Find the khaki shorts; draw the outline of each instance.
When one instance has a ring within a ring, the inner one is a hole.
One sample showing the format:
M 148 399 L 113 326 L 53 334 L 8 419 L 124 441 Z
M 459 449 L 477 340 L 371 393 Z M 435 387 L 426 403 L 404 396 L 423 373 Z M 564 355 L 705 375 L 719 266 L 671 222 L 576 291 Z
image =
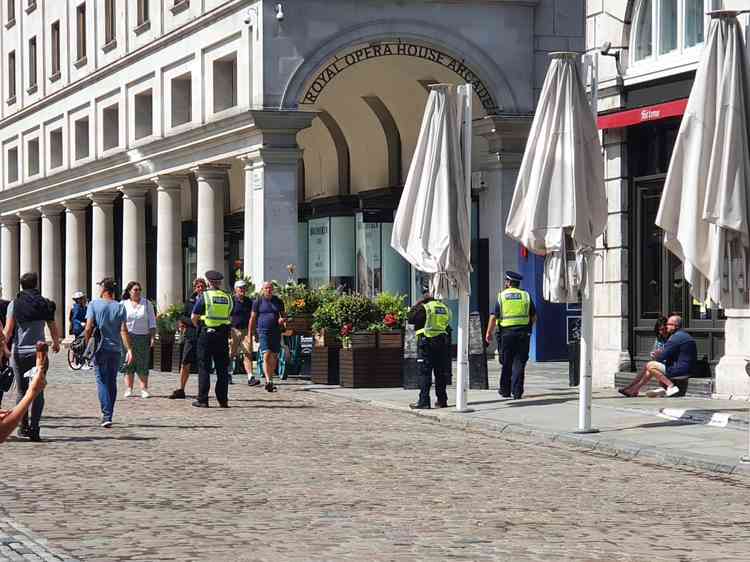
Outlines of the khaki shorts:
M 247 329 L 240 330 L 235 328 L 231 328 L 230 347 L 230 357 L 235 358 L 240 348 L 246 357 L 251 358 L 253 352 L 251 343 L 247 336 Z
M 666 368 L 665 364 L 657 361 L 651 361 L 647 363 L 647 368 L 651 369 L 656 370 L 665 375 L 666 375 Z

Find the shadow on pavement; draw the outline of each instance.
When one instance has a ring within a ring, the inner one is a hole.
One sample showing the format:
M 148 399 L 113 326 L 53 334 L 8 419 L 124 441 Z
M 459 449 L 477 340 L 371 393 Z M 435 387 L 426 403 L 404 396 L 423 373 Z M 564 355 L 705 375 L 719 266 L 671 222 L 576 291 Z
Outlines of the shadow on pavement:
M 56 442 L 64 442 L 75 443 L 80 442 L 84 443 L 87 442 L 111 440 L 122 441 L 147 441 L 156 440 L 156 437 L 124 436 L 119 436 L 113 435 L 111 436 L 93 436 L 71 437 L 44 437 L 43 442 L 53 443 Z

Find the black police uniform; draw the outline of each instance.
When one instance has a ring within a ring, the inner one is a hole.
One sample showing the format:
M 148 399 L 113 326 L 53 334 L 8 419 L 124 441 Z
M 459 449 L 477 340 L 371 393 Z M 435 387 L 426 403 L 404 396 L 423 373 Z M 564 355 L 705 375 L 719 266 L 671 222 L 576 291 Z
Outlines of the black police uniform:
M 502 318 L 502 312 L 499 302 L 496 302 L 494 313 L 498 324 L 496 335 L 499 354 L 499 360 L 501 364 L 501 374 L 499 388 L 500 395 L 507 398 L 512 396 L 515 400 L 522 398 L 524 392 L 525 372 L 525 367 L 529 357 L 530 340 L 532 331 L 532 323 L 525 325 L 500 328 L 499 324 Z M 506 272 L 506 278 L 519 283 L 522 279 L 521 275 L 511 272 Z M 536 314 L 533 299 L 529 301 L 529 315 L 530 321 Z
M 451 382 L 451 339 L 449 326 L 447 334 L 429 338 L 421 334 L 417 338 L 417 349 L 418 377 L 420 389 L 418 401 L 413 407 L 418 408 L 431 408 L 430 391 L 434 371 L 436 402 L 436 407 L 447 407 L 447 393 L 446 388 Z M 421 302 L 411 308 L 407 317 L 409 323 L 414 325 L 416 331 L 423 329 L 426 322 L 426 310 Z M 428 302 L 433 299 L 427 299 L 422 302 Z
M 215 394 L 220 407 L 228 407 L 228 396 L 229 374 L 228 370 L 230 362 L 228 344 L 228 340 L 230 333 L 230 321 L 228 318 L 226 325 L 210 328 L 201 323 L 197 344 L 197 352 L 199 367 L 198 396 L 194 406 L 207 407 L 210 387 L 210 376 L 212 363 L 216 373 Z M 205 314 L 206 308 L 204 294 L 197 299 L 193 314 Z M 223 279 L 220 273 L 210 271 L 206 273 L 207 279 L 215 281 Z M 227 294 L 229 301 L 233 300 L 231 295 Z

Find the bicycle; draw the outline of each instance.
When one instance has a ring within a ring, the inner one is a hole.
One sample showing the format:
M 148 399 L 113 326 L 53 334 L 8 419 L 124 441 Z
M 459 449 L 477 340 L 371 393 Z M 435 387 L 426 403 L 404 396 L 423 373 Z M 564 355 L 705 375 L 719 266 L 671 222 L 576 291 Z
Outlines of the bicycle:
M 92 368 L 91 358 L 86 355 L 86 344 L 84 335 L 81 335 L 76 337 L 69 347 L 67 357 L 68 363 L 70 368 L 75 371 L 83 369 L 87 370 Z

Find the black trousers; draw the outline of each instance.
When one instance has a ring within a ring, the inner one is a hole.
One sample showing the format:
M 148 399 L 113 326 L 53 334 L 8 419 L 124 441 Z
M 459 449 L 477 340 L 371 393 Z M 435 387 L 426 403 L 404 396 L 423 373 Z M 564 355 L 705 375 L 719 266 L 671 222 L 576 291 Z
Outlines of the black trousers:
M 521 398 L 524 391 L 525 367 L 528 360 L 530 340 L 530 335 L 527 329 L 504 329 L 501 334 L 499 343 L 501 367 L 500 388 L 500 395 L 507 397 Z
M 198 347 L 197 351 L 199 367 L 199 380 L 198 401 L 208 404 L 208 398 L 210 387 L 210 372 L 213 363 L 216 373 L 215 393 L 218 402 L 226 402 L 228 398 L 229 375 L 228 370 L 230 360 L 229 355 L 228 342 L 229 326 L 211 330 L 204 327 L 198 339 Z
M 420 391 L 417 405 L 430 406 L 430 390 L 434 371 L 436 399 L 438 403 L 447 404 L 447 398 L 446 386 L 450 382 L 451 374 L 450 341 L 447 335 L 432 337 L 418 336 L 418 371 Z

